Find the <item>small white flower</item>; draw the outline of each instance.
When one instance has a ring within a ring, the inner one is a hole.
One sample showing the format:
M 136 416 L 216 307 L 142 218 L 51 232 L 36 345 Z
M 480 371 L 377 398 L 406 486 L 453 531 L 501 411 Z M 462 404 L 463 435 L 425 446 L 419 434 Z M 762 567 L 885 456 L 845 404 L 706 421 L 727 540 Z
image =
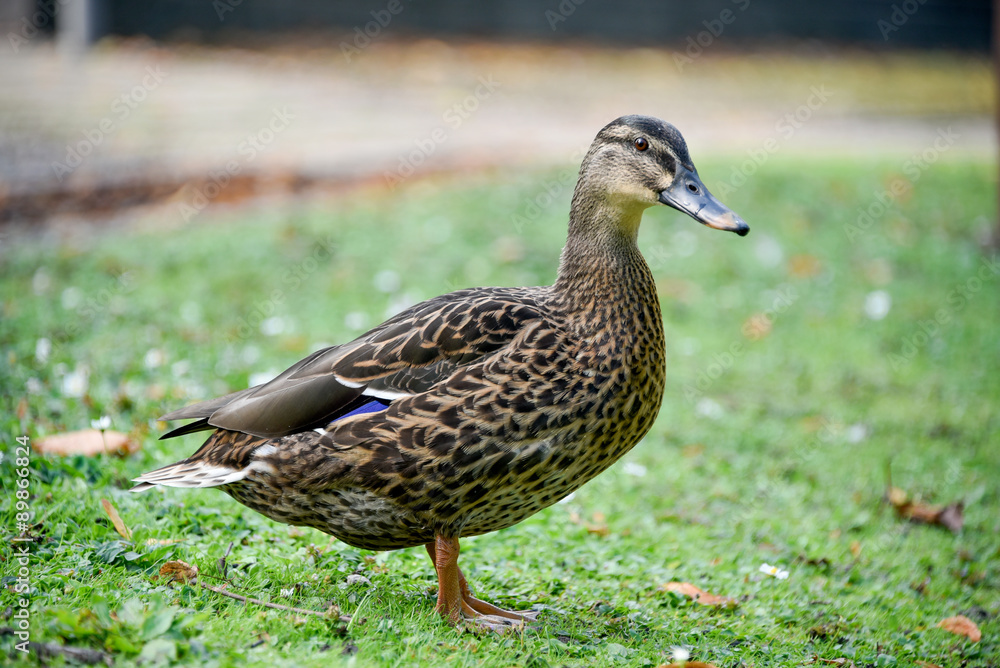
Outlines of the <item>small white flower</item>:
M 180 306 L 179 313 L 182 320 L 189 325 L 196 325 L 201 323 L 201 307 L 197 302 L 191 301 L 187 301 Z
M 293 596 L 295 592 L 295 587 L 289 588 L 280 588 L 280 596 L 285 598 L 289 598 Z
M 634 462 L 625 462 L 623 465 L 624 472 L 635 477 L 644 477 L 647 473 L 647 469 L 644 465 Z
M 251 344 L 244 347 L 240 354 L 240 360 L 247 365 L 251 365 L 260 359 L 261 355 L 260 349 L 254 345 Z
M 87 392 L 89 381 L 89 368 L 80 366 L 76 368 L 73 372 L 69 373 L 63 377 L 61 385 L 63 394 L 68 397 L 78 398 L 84 396 Z
M 883 290 L 875 290 L 867 295 L 864 304 L 864 311 L 867 317 L 872 320 L 882 320 L 887 316 L 891 308 L 892 302 L 891 295 L 887 292 Z
M 262 321 L 260 325 L 260 332 L 266 336 L 274 336 L 283 333 L 287 328 L 287 323 L 285 319 L 280 316 L 273 316 Z
M 672 646 L 671 649 L 671 655 L 674 662 L 681 663 L 688 661 L 690 657 L 690 652 L 686 647 Z
M 52 342 L 47 338 L 43 337 L 43 338 L 38 339 L 36 343 L 35 356 L 39 364 L 46 364 L 49 358 L 52 350 Z
M 52 282 L 48 273 L 46 273 L 44 269 L 38 269 L 34 275 L 32 281 L 32 287 L 35 295 L 40 296 L 44 295 L 50 287 Z
M 61 295 L 61 304 L 64 309 L 69 310 L 74 310 L 83 302 L 84 294 L 80 287 L 72 286 L 65 289 Z
M 845 435 L 846 439 L 849 443 L 858 443 L 865 439 L 868 432 L 864 424 L 854 424 L 847 428 Z
M 154 369 L 160 367 L 165 362 L 166 357 L 163 351 L 157 348 L 149 349 L 144 357 L 144 364 L 147 369 Z
M 104 431 L 110 428 L 112 424 L 111 418 L 105 414 L 98 419 L 90 421 L 90 424 L 93 429 Z
M 783 249 L 777 241 L 770 237 L 764 236 L 758 240 L 754 250 L 758 260 L 764 267 L 776 267 L 783 261 L 784 257 Z
M 377 290 L 384 293 L 393 293 L 399 290 L 401 286 L 401 280 L 399 275 L 395 270 L 387 269 L 377 273 L 374 278 L 374 283 Z
M 347 576 L 346 583 L 349 586 L 357 584 L 371 585 L 370 580 L 366 577 L 362 575 L 358 574 L 351 574 Z
M 759 567 L 759 571 L 766 574 L 781 580 L 787 579 L 789 576 L 789 571 L 780 569 L 778 566 L 774 566 L 764 563 Z
M 699 415 L 706 417 L 713 420 L 717 420 L 723 417 L 725 412 L 721 404 L 710 398 L 704 397 L 698 401 L 695 408 L 695 412 Z

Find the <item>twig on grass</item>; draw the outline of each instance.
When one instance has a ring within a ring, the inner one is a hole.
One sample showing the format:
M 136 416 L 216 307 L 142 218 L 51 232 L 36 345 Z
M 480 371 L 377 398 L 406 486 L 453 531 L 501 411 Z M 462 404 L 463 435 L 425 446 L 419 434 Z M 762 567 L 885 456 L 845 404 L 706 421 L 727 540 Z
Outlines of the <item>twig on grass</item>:
M 244 603 L 251 603 L 274 609 L 287 611 L 320 617 L 330 619 L 333 615 L 328 616 L 326 612 L 318 611 L 262 601 L 262 600 L 233 593 L 228 591 L 223 588 L 201 583 L 201 587 Z M 350 623 L 353 618 L 349 615 L 337 615 L 338 620 L 345 623 Z

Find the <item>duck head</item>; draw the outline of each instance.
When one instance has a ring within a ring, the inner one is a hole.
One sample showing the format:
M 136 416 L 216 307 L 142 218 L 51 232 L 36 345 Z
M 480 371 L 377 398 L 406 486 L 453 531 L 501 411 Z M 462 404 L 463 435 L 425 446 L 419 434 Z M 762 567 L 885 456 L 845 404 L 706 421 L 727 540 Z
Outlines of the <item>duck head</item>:
M 750 226 L 710 193 L 701 180 L 689 155 L 685 140 L 675 127 L 655 117 L 631 115 L 616 119 L 600 131 L 583 161 L 578 190 L 623 212 L 632 211 L 639 213 L 644 209 L 657 204 L 667 205 L 685 213 L 704 225 L 746 236 Z

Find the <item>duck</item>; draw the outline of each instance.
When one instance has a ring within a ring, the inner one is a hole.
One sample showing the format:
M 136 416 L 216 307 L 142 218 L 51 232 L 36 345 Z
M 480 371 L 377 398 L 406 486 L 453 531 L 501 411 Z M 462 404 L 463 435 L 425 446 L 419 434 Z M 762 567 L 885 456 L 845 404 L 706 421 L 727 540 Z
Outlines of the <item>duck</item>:
M 746 235 L 750 226 L 709 192 L 691 160 L 685 140 L 674 126 L 653 116 L 622 116 L 601 128 L 583 159 L 570 207 L 567 239 L 553 285 L 534 287 L 482 287 L 463 289 L 413 305 L 352 341 L 318 350 L 266 383 L 166 413 L 161 421 L 194 420 L 162 436 L 166 439 L 203 430 L 212 433 L 192 456 L 135 478 L 135 493 L 155 487 L 217 487 L 240 503 L 275 521 L 318 529 L 357 549 L 388 550 L 424 546 L 436 572 L 438 587 L 435 609 L 447 622 L 500 632 L 534 623 L 536 610 L 506 610 L 475 597 L 459 565 L 460 539 L 508 528 L 569 495 L 629 452 L 651 428 L 660 408 L 666 381 L 664 327 L 654 277 L 639 250 L 637 236 L 643 211 L 657 205 L 671 206 L 710 228 Z

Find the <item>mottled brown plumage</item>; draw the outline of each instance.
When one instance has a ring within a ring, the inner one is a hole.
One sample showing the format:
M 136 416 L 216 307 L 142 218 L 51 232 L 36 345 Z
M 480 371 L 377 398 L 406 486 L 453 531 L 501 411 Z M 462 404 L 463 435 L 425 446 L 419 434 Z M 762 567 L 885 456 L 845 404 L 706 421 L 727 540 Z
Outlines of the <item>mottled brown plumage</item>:
M 314 527 L 356 547 L 380 550 L 426 545 L 440 579 L 438 610 L 452 622 L 465 618 L 494 629 L 533 618 L 533 614 L 504 611 L 473 598 L 457 565 L 458 539 L 508 527 L 566 496 L 626 454 L 650 428 L 660 407 L 665 381 L 663 325 L 654 280 L 635 243 L 642 211 L 659 202 L 681 209 L 707 225 L 746 234 L 747 226 L 710 195 L 699 180 L 679 132 L 657 119 L 636 116 L 620 118 L 602 130 L 584 159 L 572 204 L 568 237 L 555 285 L 531 288 L 477 288 L 458 291 L 413 306 L 353 342 L 316 352 L 269 383 L 167 414 L 164 420 L 196 419 L 167 436 L 215 428 L 207 442 L 189 459 L 139 477 L 136 492 L 154 485 L 217 486 L 248 507 L 281 522 Z

